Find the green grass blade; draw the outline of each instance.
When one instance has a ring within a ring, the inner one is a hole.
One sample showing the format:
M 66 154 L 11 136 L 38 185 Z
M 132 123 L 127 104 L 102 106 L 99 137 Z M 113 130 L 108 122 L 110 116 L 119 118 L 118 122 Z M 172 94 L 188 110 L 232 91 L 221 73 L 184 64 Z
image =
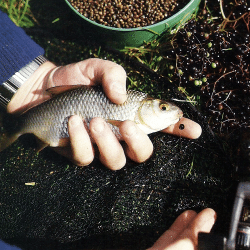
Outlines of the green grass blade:
M 30 5 L 28 5 L 29 1 L 30 0 L 26 0 L 24 6 L 24 8 L 20 17 L 18 21 L 18 26 L 19 24 L 22 20 L 26 14 L 28 6 Z

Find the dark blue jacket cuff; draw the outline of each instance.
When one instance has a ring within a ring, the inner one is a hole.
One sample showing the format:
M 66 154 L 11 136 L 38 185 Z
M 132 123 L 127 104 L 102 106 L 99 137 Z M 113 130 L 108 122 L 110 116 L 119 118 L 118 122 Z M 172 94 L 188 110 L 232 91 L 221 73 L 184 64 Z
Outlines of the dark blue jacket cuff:
M 0 11 L 0 85 L 11 77 L 15 72 L 19 71 L 19 70 L 38 56 L 44 54 L 44 49 L 37 44 L 26 34 L 22 28 L 16 26 L 9 18 L 6 14 Z

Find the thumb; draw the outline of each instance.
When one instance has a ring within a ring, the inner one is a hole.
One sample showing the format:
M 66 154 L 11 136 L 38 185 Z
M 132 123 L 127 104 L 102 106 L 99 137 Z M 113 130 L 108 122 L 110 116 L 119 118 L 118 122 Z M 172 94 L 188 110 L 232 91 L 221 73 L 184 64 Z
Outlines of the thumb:
M 55 68 L 51 73 L 48 80 L 47 86 L 48 92 L 56 93 L 60 92 L 83 85 L 91 86 L 101 84 L 105 93 L 109 99 L 113 102 L 117 104 L 122 104 L 126 99 L 126 73 L 124 69 L 119 65 L 111 61 L 94 58 L 92 58 L 80 62 L 71 64 L 61 67 Z
M 110 61 L 103 61 L 103 69 L 100 68 L 101 72 L 102 71 L 101 76 L 102 74 L 101 82 L 105 93 L 109 99 L 113 102 L 117 104 L 122 104 L 126 99 L 126 74 L 125 70 L 121 66 Z

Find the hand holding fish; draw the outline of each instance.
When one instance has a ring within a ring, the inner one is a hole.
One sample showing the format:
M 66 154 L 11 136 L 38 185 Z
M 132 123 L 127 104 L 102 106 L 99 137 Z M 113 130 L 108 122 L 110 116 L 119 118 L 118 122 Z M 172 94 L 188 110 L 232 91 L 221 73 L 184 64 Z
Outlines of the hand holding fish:
M 110 61 L 98 59 L 90 59 L 61 67 L 57 67 L 49 62 L 44 63 L 17 92 L 8 105 L 8 112 L 13 113 L 21 113 L 29 109 L 23 115 L 26 124 L 20 132 L 8 140 L 8 145 L 22 134 L 32 132 L 45 144 L 52 146 L 59 153 L 67 157 L 77 165 L 85 166 L 92 162 L 95 154 L 92 142 L 94 141 L 98 148 L 100 161 L 106 166 L 113 170 L 117 170 L 123 167 L 127 161 L 125 155 L 137 162 L 142 162 L 148 159 L 152 154 L 153 146 L 149 138 L 146 134 L 161 130 L 165 132 L 194 139 L 200 136 L 201 128 L 197 123 L 185 118 L 181 118 L 182 113 L 175 105 L 159 100 L 148 98 L 145 94 L 131 91 L 126 93 L 126 73 L 122 67 Z M 101 85 L 107 98 L 99 90 L 79 89 L 80 85 L 88 86 Z M 151 125 L 152 115 L 159 113 L 159 119 Z M 41 116 L 48 112 L 45 121 L 41 126 Z M 85 99 L 84 110 L 79 106 L 82 101 L 82 95 Z M 37 122 L 34 126 L 30 126 L 30 122 L 35 116 Z M 85 113 L 90 109 L 95 109 L 95 115 Z M 70 143 L 64 138 L 60 139 L 62 133 L 70 139 Z M 120 144 L 120 137 L 125 141 L 125 148 Z M 57 124 L 64 124 L 59 130 Z M 99 111 L 94 107 L 99 104 Z M 172 119 L 167 124 L 168 116 Z M 181 123 L 184 129 L 179 129 Z M 55 114 L 49 113 L 54 109 Z M 71 92 L 64 92 L 70 88 Z M 50 99 L 54 93 L 55 98 Z M 76 103 L 78 99 L 78 104 L 74 105 L 71 103 Z M 47 126 L 45 130 L 44 124 Z M 4 148 L 0 146 L 0 150 Z
M 67 90 L 78 87 L 81 85 L 90 86 L 101 84 L 106 95 L 111 101 L 117 104 L 123 103 L 126 99 L 126 72 L 121 66 L 111 61 L 91 58 L 86 60 L 60 67 L 58 67 L 54 64 L 50 62 L 46 62 L 40 66 L 18 91 L 12 99 L 7 108 L 9 113 L 17 113 L 19 114 L 51 98 L 53 94 L 58 94 Z

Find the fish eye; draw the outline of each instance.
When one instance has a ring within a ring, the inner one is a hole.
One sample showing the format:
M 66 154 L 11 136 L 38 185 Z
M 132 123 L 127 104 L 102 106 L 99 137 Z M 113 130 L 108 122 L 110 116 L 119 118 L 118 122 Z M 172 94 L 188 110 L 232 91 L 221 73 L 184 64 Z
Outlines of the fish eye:
M 169 105 L 167 103 L 163 103 L 159 105 L 159 108 L 163 111 L 168 111 L 169 109 Z

